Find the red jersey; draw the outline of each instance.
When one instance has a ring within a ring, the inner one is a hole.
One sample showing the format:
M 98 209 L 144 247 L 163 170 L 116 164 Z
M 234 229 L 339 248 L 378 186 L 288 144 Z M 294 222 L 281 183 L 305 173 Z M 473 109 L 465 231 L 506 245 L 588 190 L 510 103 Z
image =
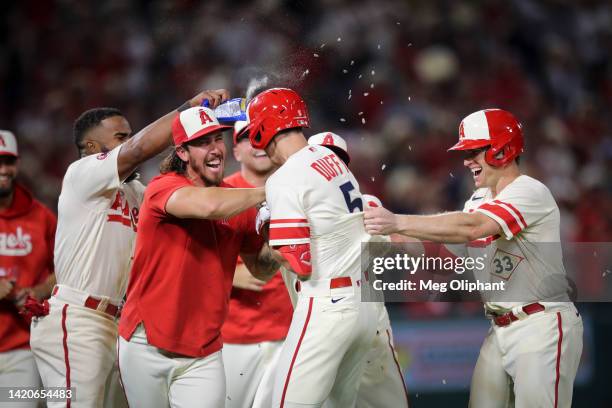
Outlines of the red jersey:
M 10 207 L 0 212 L 0 279 L 7 279 L 15 281 L 15 289 L 31 287 L 44 282 L 53 270 L 53 257 L 54 239 L 57 220 L 55 215 L 45 206 L 33 198 L 29 192 L 20 184 L 16 184 L 12 203 Z M 29 321 L 19 315 L 10 295 L 0 301 L 0 352 L 23 348 L 29 348 Z
M 229 306 L 229 313 L 222 329 L 222 334 L 224 343 L 245 344 L 281 340 L 286 337 L 292 319 L 293 309 L 289 296 L 280 272 L 279 272 L 264 286 L 262 291 L 258 292 L 236 288 L 232 288 Z M 250 188 L 254 187 L 247 182 L 239 171 L 228 177 L 223 181 L 237 188 Z
M 145 190 L 144 200 L 140 209 L 135 251 L 128 286 L 126 303 L 120 320 L 119 334 L 128 341 L 139 323 L 143 322 L 149 344 L 174 353 L 192 357 L 203 357 L 222 349 L 221 328 L 227 315 L 228 303 L 237 259 L 240 252 L 257 254 L 263 245 L 262 239 L 255 232 L 256 209 L 250 209 L 227 220 L 181 219 L 166 213 L 165 206 L 171 195 L 180 188 L 194 185 L 185 177 L 172 172 L 155 177 Z M 221 187 L 231 187 L 222 183 Z

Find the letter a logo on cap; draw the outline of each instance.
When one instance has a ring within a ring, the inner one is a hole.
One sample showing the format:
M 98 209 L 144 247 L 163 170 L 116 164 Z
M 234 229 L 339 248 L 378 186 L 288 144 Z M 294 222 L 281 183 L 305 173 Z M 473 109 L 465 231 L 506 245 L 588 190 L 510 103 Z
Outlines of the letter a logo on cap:
M 320 144 L 325 145 L 329 145 L 333 146 L 335 145 L 333 136 L 331 133 L 327 133 L 322 143 Z
M 174 118 L 172 126 L 172 131 L 174 143 L 177 146 L 204 136 L 217 131 L 232 128 L 232 126 L 224 125 L 220 124 L 211 109 L 204 107 L 192 107 L 181 112 Z
M 202 125 L 205 125 L 209 122 L 213 122 L 213 121 L 204 109 L 200 109 L 199 113 Z

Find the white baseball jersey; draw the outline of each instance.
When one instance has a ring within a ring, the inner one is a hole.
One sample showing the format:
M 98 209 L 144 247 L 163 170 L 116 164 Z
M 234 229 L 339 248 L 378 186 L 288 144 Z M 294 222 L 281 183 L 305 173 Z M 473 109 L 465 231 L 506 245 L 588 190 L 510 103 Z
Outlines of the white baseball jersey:
M 502 293 L 498 292 L 486 305 L 488 310 L 499 312 L 522 304 L 540 301 L 546 305 L 550 305 L 554 302 L 569 301 L 566 282 L 566 275 L 562 260 L 562 254 L 560 242 L 560 212 L 552 195 L 544 184 L 526 175 L 521 175 L 509 184 L 494 198 L 488 188 L 479 188 L 465 204 L 464 212 L 479 212 L 489 217 L 499 224 L 502 230 L 502 235 L 487 237 L 468 244 L 468 252 L 471 257 L 486 256 L 486 268 L 481 271 L 475 270 L 475 276 L 482 281 L 496 282 L 505 281 L 505 289 Z
M 58 204 L 58 223 L 55 244 L 55 262 L 57 283 L 97 296 L 105 296 L 116 302 L 122 299 L 126 290 L 130 261 L 132 255 L 136 232 L 139 207 L 143 197 L 144 187 L 139 181 L 122 182 L 119 178 L 117 161 L 121 145 L 109 152 L 87 156 L 71 164 L 64 177 Z
M 270 230 L 270 246 L 278 246 L 310 243 L 313 280 L 350 276 L 354 282 L 360 279 L 360 264 L 361 242 L 370 240 L 370 236 L 365 232 L 363 222 L 363 205 L 358 183 L 353 175 L 343 162 L 330 150 L 321 146 L 307 146 L 293 155 L 266 181 L 266 199 L 271 211 Z

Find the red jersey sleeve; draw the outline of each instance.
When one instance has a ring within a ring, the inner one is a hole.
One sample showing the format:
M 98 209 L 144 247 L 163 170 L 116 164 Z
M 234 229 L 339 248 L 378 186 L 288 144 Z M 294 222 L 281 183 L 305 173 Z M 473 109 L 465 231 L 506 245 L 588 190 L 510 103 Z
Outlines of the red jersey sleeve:
M 165 206 L 168 200 L 174 192 L 181 188 L 192 185 L 189 180 L 182 176 L 172 173 L 159 176 L 152 181 L 147 188 L 145 193 L 145 197 L 149 202 L 150 207 L 154 213 L 160 216 L 166 216 L 167 214 Z

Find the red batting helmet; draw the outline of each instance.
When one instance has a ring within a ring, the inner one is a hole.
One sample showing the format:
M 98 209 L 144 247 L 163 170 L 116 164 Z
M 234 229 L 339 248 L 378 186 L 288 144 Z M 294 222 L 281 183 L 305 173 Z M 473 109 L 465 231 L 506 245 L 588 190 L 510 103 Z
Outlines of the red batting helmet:
M 472 113 L 463 119 L 459 127 L 459 142 L 447 150 L 469 150 L 482 148 L 487 146 L 491 147 L 485 152 L 485 161 L 490 165 L 496 167 L 501 167 L 511 162 L 524 151 L 524 142 L 522 130 L 522 126 L 512 114 L 504 110 L 498 109 L 487 109 Z
M 264 149 L 278 132 L 287 129 L 301 127 L 309 127 L 309 118 L 306 105 L 302 98 L 293 90 L 285 88 L 272 88 L 261 93 L 252 99 L 247 108 L 247 116 L 249 123 L 245 131 L 249 131 L 249 139 L 252 146 L 259 149 Z

